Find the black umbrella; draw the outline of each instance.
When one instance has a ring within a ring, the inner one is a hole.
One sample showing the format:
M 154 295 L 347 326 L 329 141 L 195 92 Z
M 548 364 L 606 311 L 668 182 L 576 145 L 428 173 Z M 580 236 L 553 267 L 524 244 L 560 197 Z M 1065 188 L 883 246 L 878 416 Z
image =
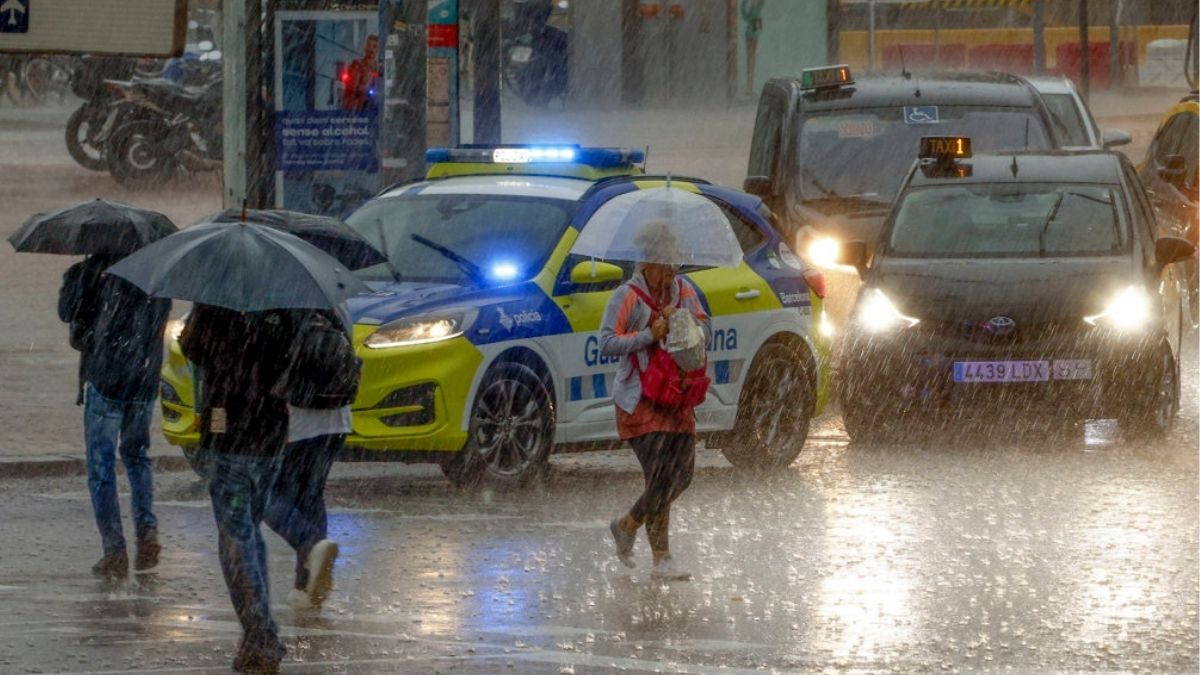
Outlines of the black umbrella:
M 177 232 L 176 226 L 163 214 L 138 208 L 127 204 L 97 198 L 47 214 L 35 214 L 7 239 L 17 252 L 48 253 L 70 255 L 89 255 L 94 254 L 124 256 L 150 243 Z
M 229 209 L 209 218 L 207 222 L 226 223 L 246 222 L 260 224 L 295 235 L 334 257 L 350 270 L 356 270 L 387 262 L 387 258 L 366 239 L 347 224 L 339 219 L 286 210 L 254 210 Z
M 291 234 L 253 223 L 203 223 L 188 228 L 142 249 L 109 268 L 108 272 L 127 279 L 152 296 L 176 298 L 246 312 L 288 308 L 332 308 L 349 296 L 370 290 L 329 255 Z

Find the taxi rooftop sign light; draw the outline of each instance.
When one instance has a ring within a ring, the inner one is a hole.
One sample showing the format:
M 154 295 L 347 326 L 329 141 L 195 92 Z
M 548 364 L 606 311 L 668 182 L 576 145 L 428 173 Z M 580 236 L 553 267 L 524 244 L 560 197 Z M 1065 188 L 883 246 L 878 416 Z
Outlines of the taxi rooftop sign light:
M 840 87 L 854 84 L 854 80 L 848 64 L 840 64 L 831 66 L 803 70 L 801 74 L 801 89 L 806 90 L 815 90 Z
M 644 151 L 635 149 L 587 147 L 576 145 L 465 145 L 455 148 L 433 148 L 426 151 L 427 164 L 454 163 L 493 164 L 520 164 L 543 163 L 580 164 L 600 169 L 626 167 L 641 163 L 645 160 Z
M 969 137 L 953 136 L 925 136 L 920 139 L 919 158 L 923 173 L 928 177 L 970 177 L 971 171 L 969 164 L 959 164 L 958 160 L 972 158 L 971 140 Z

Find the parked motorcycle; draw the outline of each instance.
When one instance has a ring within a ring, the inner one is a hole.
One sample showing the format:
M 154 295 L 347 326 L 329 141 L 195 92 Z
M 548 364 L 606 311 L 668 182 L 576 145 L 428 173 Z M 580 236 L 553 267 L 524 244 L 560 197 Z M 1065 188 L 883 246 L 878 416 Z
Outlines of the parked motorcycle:
M 103 171 L 107 169 L 105 150 L 109 136 L 116 127 L 121 114 L 120 106 L 112 105 L 125 97 L 121 88 L 106 84 L 106 80 L 122 81 L 133 77 L 137 64 L 135 59 L 100 57 L 86 55 L 78 61 L 71 85 L 73 93 L 84 101 L 69 119 L 65 131 L 65 139 L 68 152 L 81 167 L 94 171 Z
M 129 188 L 140 189 L 155 187 L 172 178 L 207 171 L 219 170 L 222 164 L 221 125 L 221 80 L 218 74 L 201 87 L 192 87 L 161 79 L 131 82 L 127 101 L 138 107 L 137 119 L 121 124 L 111 135 L 106 150 L 107 169 L 118 183 Z

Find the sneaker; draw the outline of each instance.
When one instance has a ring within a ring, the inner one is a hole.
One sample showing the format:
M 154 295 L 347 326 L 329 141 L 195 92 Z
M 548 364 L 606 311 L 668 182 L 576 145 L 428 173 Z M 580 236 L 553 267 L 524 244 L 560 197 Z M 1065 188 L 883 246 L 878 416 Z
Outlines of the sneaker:
M 633 559 L 633 550 L 637 539 L 636 534 L 631 534 L 624 531 L 620 526 L 620 518 L 614 518 L 610 523 L 610 529 L 616 548 L 616 554 L 618 558 L 626 567 L 635 568 L 635 563 Z
M 294 612 L 304 612 L 316 609 L 310 600 L 308 593 L 303 589 L 294 588 L 289 591 L 287 602 Z
M 338 544 L 329 540 L 323 539 L 313 546 L 307 557 L 305 566 L 308 571 L 308 579 L 305 589 L 310 605 L 314 608 L 320 608 L 333 586 L 332 572 L 339 551 Z
M 655 563 L 651 571 L 651 578 L 663 581 L 686 581 L 691 579 L 691 574 L 687 571 L 683 569 L 670 557 L 667 557 L 656 563 Z
M 104 555 L 92 568 L 92 573 L 97 576 L 110 579 L 121 578 L 125 578 L 128 574 L 129 563 L 127 553 L 123 550 Z
M 138 540 L 134 567 L 136 572 L 142 572 L 151 570 L 158 565 L 161 547 L 158 541 L 157 533 L 157 529 L 149 529 Z

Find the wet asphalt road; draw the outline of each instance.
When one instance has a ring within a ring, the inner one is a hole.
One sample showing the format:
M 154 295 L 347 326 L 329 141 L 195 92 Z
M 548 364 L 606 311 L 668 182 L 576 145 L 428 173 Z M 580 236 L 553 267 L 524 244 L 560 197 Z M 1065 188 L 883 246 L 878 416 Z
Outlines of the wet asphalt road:
M 639 568 L 627 572 L 612 556 L 605 526 L 639 491 L 640 473 L 629 451 L 559 457 L 545 487 L 524 493 L 466 495 L 449 488 L 435 468 L 372 464 L 338 465 L 330 482 L 331 533 L 342 545 L 334 594 L 320 618 L 296 616 L 284 604 L 292 556 L 283 541 L 269 534 L 273 597 L 289 652 L 284 669 L 291 672 L 658 672 L 731 673 L 818 669 L 908 672 L 1003 671 L 1198 671 L 1197 377 L 1194 358 L 1187 368 L 1183 419 L 1169 440 L 1149 446 L 1124 442 L 1107 423 L 1092 424 L 1074 440 L 1045 442 L 1017 432 L 923 439 L 919 443 L 884 447 L 848 444 L 835 413 L 820 420 L 804 453 L 787 473 L 763 480 L 739 475 L 714 451 L 702 450 L 696 479 L 673 513 L 675 555 L 697 575 L 690 583 L 659 584 L 649 580 L 646 542 L 639 542 Z M 211 515 L 202 487 L 190 474 L 161 474 L 157 502 L 166 553 L 158 572 L 115 585 L 93 579 L 87 569 L 100 553 L 82 477 L 4 481 L 5 514 L 0 529 L 0 672 L 222 672 L 228 668 L 239 631 L 219 576 Z

